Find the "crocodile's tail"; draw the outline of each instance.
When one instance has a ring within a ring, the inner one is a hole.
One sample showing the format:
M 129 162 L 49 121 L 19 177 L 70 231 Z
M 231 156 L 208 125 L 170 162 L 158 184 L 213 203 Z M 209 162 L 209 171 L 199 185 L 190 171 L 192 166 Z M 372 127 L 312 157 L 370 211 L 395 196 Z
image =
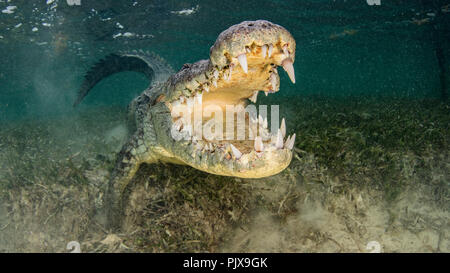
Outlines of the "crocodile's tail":
M 74 107 L 78 105 L 94 86 L 103 79 L 113 74 L 125 71 L 133 71 L 142 73 L 152 82 L 165 82 L 174 72 L 170 65 L 164 60 L 154 53 L 134 50 L 130 52 L 122 52 L 111 54 L 98 62 L 86 73 L 84 80 L 78 92 L 78 96 L 74 104 Z

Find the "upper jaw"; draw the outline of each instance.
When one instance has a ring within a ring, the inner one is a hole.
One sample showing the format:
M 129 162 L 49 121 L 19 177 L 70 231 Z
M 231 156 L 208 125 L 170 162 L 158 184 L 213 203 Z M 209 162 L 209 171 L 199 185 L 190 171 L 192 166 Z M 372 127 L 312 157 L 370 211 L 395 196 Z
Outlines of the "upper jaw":
M 265 58 L 275 66 L 282 66 L 287 71 L 291 81 L 295 82 L 295 78 L 292 64 L 295 60 L 295 56 L 296 44 L 295 40 L 287 30 L 280 26 L 264 20 L 256 21 L 245 21 L 239 24 L 232 26 L 220 34 L 215 43 L 210 50 L 210 60 L 203 60 L 193 64 L 187 64 L 177 73 L 171 77 L 166 83 L 166 93 L 163 100 L 170 102 L 180 98 L 182 96 L 191 97 L 204 91 L 208 91 L 215 87 L 219 77 L 223 77 L 229 74 L 230 67 L 235 70 L 240 69 L 244 70 L 243 57 L 247 57 L 249 51 L 263 55 L 265 52 Z M 266 86 L 261 86 L 260 90 L 268 92 L 278 91 L 279 81 L 276 74 L 276 80 L 271 82 L 278 82 L 278 87 L 272 87 L 270 83 Z
M 278 66 L 287 57 L 277 53 L 283 52 L 283 47 L 286 46 L 293 63 L 295 60 L 295 53 L 296 45 L 295 40 L 289 32 L 284 28 L 265 20 L 258 20 L 256 21 L 245 21 L 239 24 L 230 27 L 219 35 L 215 43 L 210 50 L 210 58 L 213 65 L 220 69 L 228 65 L 230 58 L 236 58 L 240 55 L 246 53 L 247 48 L 269 46 L 273 45 L 272 53 L 276 53 L 275 60 Z

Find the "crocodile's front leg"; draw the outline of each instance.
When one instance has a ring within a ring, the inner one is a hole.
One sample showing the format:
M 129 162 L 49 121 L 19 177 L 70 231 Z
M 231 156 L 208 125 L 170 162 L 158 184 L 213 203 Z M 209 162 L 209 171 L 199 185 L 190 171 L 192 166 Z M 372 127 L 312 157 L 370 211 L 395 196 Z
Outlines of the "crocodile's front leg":
M 107 195 L 106 194 L 107 214 L 107 224 L 110 229 L 115 230 L 120 228 L 121 219 L 123 218 L 123 194 L 125 190 L 142 163 L 153 163 L 157 161 L 155 156 L 145 143 L 144 138 L 145 140 L 144 134 L 142 130 L 138 130 L 128 141 L 122 148 L 118 155 L 115 167 L 111 174 L 109 181 Z

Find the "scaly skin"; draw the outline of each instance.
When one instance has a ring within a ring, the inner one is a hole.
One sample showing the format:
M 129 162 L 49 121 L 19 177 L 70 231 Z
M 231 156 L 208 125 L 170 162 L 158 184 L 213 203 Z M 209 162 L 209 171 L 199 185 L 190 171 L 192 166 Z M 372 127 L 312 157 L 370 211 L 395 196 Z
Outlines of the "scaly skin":
M 142 163 L 163 162 L 188 165 L 213 174 L 246 178 L 258 178 L 277 174 L 288 166 L 292 158 L 293 136 L 292 143 L 284 140 L 284 133 L 277 146 L 277 134 L 273 132 L 274 137 L 270 138 L 271 133 L 266 130 L 269 138 L 262 141 L 264 149 L 259 149 L 257 144 L 253 147 L 253 141 L 206 141 L 202 139 L 175 140 L 171 132 L 179 124 L 178 131 L 183 134 L 187 134 L 187 124 L 172 111 L 179 102 L 202 95 L 202 107 L 215 104 L 224 109 L 226 105 L 244 105 L 258 91 L 273 93 L 279 91 L 279 78 L 276 66 L 290 67 L 295 59 L 295 41 L 289 32 L 282 27 L 267 21 L 260 20 L 243 22 L 233 26 L 221 33 L 215 43 L 211 48 L 209 60 L 202 60 L 193 64 L 185 64 L 181 70 L 167 79 L 172 70 L 160 58 L 142 52 L 124 53 L 112 55 L 98 64 L 87 75 L 82 87 L 76 104 L 80 102 L 93 86 L 103 78 L 120 71 L 129 70 L 142 72 L 157 82 L 145 91 L 130 104 L 130 129 L 134 132 L 119 154 L 115 168 L 110 179 L 108 195 L 109 212 L 108 219 L 112 228 L 120 228 L 122 194 Z M 248 65 L 247 74 L 238 58 L 240 54 L 245 54 Z M 230 143 L 244 152 L 240 154 L 232 151 Z M 294 82 L 293 69 L 290 77 Z M 252 126 L 262 126 L 254 122 Z M 263 56 L 263 51 L 268 52 Z

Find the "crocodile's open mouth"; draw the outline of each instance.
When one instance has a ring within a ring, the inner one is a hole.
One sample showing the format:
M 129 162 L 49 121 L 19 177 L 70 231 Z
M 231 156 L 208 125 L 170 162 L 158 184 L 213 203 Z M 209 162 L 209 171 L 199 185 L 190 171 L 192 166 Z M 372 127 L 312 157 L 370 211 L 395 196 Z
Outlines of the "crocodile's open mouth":
M 282 170 L 290 163 L 295 136 L 286 136 L 286 126 L 283 118 L 280 128 L 270 131 L 266 118 L 251 110 L 256 108 L 246 107 L 249 102 L 256 103 L 259 92 L 274 93 L 279 91 L 280 83 L 277 67 L 282 66 L 291 80 L 295 83 L 293 63 L 295 59 L 295 41 L 287 30 L 270 22 L 262 20 L 242 23 L 232 27 L 220 34 L 210 53 L 210 59 L 187 65 L 168 81 L 169 94 L 163 100 L 171 112 L 171 135 L 174 142 L 171 151 L 179 157 L 180 146 L 186 153 L 181 158 L 182 162 L 210 173 L 243 177 L 261 177 L 274 174 Z

